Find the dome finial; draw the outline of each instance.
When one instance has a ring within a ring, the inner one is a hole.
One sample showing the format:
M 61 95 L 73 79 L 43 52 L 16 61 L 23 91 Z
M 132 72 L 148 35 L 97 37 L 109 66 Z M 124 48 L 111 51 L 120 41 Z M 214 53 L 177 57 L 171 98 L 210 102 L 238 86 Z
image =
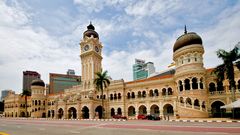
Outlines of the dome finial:
M 90 23 L 87 27 L 88 30 L 95 30 L 95 27 L 93 26 L 91 20 Z
M 187 29 L 185 24 L 184 30 L 184 34 L 187 34 Z

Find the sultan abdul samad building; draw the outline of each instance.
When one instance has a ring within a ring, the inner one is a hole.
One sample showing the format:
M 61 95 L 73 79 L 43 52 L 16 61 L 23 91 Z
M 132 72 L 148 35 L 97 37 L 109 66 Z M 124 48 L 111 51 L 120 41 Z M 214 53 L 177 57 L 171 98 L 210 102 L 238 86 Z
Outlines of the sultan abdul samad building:
M 152 114 L 161 116 L 165 115 L 169 115 L 173 117 L 177 115 L 181 117 L 207 117 L 218 116 L 220 111 L 220 106 L 231 103 L 231 92 L 229 89 L 229 83 L 226 79 L 222 82 L 217 82 L 215 76 L 211 73 L 213 69 L 205 69 L 203 62 L 204 46 L 203 46 L 201 37 L 195 33 L 186 31 L 178 38 L 173 46 L 173 60 L 176 65 L 175 69 L 171 72 L 168 72 L 151 77 L 146 79 L 127 82 L 123 80 L 112 80 L 110 86 L 104 91 L 103 96 L 95 89 L 93 82 L 95 75 L 94 73 L 101 71 L 102 67 L 102 51 L 103 47 L 100 41 L 99 36 L 92 24 L 91 23 L 83 34 L 83 38 L 80 43 L 82 74 L 82 79 L 81 84 L 69 89 L 64 90 L 64 92 L 52 95 L 46 95 L 45 92 L 46 89 L 43 80 L 37 80 L 33 81 L 31 86 L 32 96 L 27 97 L 27 108 L 26 110 L 25 99 L 17 94 L 9 94 L 5 99 L 5 117 L 22 117 L 27 115 L 34 118 L 48 117 L 55 118 L 63 118 L 84 119 L 102 117 L 101 97 L 104 99 L 105 117 L 110 118 L 114 115 L 119 114 L 130 118 L 135 118 L 140 114 Z M 239 71 L 235 70 L 236 81 L 238 90 L 240 88 L 240 76 Z M 237 89 L 236 93 L 236 97 L 240 98 L 240 93 Z

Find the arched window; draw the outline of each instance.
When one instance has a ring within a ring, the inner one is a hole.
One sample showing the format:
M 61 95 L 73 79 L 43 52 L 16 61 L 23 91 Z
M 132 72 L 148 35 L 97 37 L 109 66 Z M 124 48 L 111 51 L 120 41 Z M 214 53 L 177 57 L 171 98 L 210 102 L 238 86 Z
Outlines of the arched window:
M 166 88 L 163 88 L 162 91 L 162 96 L 165 96 L 166 94 Z
M 190 98 L 187 98 L 186 100 L 186 104 L 191 105 L 192 105 L 192 102 Z
M 192 81 L 192 89 L 198 89 L 198 87 L 197 78 L 193 78 Z
M 100 99 L 103 99 L 103 95 L 100 95 Z
M 121 99 L 121 93 L 118 93 L 118 99 Z
M 203 101 L 202 104 L 202 108 L 205 108 L 205 101 Z
M 180 92 L 183 91 L 183 85 L 181 80 L 179 80 L 178 84 Z
M 45 105 L 45 101 L 43 101 L 43 105 Z
M 199 101 L 200 100 L 196 99 L 194 101 L 194 106 L 198 106 L 199 107 L 200 106 Z
M 41 101 L 39 99 L 38 104 L 41 105 Z
M 131 95 L 133 99 L 134 97 L 135 99 L 135 93 L 133 91 Z
M 113 100 L 113 94 L 110 94 L 110 100 Z
M 168 88 L 168 95 L 173 95 L 173 93 L 172 88 Z
M 104 99 L 106 99 L 106 95 L 104 93 L 103 98 Z
M 127 95 L 127 99 L 130 99 L 131 97 L 130 93 L 128 91 Z
M 142 93 L 142 97 L 144 97 L 145 99 L 146 95 L 146 91 L 143 91 Z
M 223 91 L 224 90 L 223 83 L 221 82 L 217 82 L 217 91 Z
M 190 90 L 190 80 L 189 79 L 185 79 L 184 81 L 185 85 L 185 90 Z
M 97 99 L 99 99 L 99 95 L 97 95 Z
M 117 99 L 117 94 L 115 92 L 114 97 L 114 99 Z
M 180 103 L 184 103 L 184 101 L 183 97 L 180 97 Z
M 209 85 L 209 92 L 217 91 L 216 90 L 216 88 L 214 83 L 212 81 Z
M 138 98 L 141 98 L 141 91 L 138 91 Z
M 153 90 L 150 90 L 149 93 L 149 97 L 153 97 L 154 93 L 153 95 Z
M 158 89 L 156 89 L 155 88 L 154 93 L 155 96 L 159 96 Z
M 36 99 L 35 101 L 35 105 L 37 105 L 38 104 Z

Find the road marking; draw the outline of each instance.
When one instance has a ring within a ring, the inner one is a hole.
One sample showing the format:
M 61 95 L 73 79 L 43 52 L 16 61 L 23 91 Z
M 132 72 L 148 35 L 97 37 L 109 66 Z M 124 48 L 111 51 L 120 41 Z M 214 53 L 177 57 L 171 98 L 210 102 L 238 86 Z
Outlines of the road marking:
M 9 135 L 9 134 L 2 132 L 0 132 L 0 135 Z
M 21 126 L 17 126 L 17 128 L 21 128 Z
M 44 128 L 39 128 L 39 130 L 44 131 L 46 129 Z
M 77 134 L 81 133 L 79 131 L 75 131 L 71 130 L 70 133 Z

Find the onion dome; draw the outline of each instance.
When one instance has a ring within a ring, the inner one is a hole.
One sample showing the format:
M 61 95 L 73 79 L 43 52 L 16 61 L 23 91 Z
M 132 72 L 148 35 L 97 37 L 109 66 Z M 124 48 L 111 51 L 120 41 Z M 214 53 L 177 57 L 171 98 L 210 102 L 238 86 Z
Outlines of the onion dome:
M 202 45 L 202 41 L 201 37 L 194 32 L 187 32 L 186 27 L 185 25 L 185 30 L 184 34 L 179 37 L 178 38 L 175 43 L 173 48 L 173 52 L 174 52 L 179 49 L 183 47 L 191 45 L 196 44 Z
M 83 33 L 85 34 L 83 34 L 85 38 L 85 36 L 89 37 L 93 36 L 95 38 L 99 38 L 99 36 L 97 32 L 95 31 L 95 27 L 93 26 L 91 22 L 90 23 L 87 27 L 87 30 Z
M 34 80 L 32 81 L 31 86 L 40 86 L 45 87 L 45 83 L 41 80 L 39 79 Z

